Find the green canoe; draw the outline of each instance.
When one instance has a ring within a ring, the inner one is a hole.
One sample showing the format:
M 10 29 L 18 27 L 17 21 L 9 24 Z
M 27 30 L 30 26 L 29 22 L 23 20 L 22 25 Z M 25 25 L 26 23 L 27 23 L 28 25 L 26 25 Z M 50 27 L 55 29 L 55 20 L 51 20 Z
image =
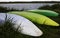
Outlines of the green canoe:
M 39 24 L 43 24 L 53 26 L 59 26 L 59 24 L 47 17 L 43 15 L 35 13 L 28 12 L 22 11 L 24 12 L 17 11 L 13 11 L 11 12 L 7 12 L 9 13 L 16 14 L 24 17 L 32 21 L 33 22 L 35 22 Z
M 49 10 L 27 10 L 30 12 L 37 13 L 47 16 L 58 16 L 59 14 L 53 11 Z

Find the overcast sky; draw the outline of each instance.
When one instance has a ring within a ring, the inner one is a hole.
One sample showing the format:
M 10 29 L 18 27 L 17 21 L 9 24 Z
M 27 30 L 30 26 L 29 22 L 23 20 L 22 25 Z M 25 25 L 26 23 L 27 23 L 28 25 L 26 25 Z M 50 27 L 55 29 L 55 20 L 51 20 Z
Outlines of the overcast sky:
M 24 8 L 25 9 L 37 9 L 39 7 L 46 5 L 53 5 L 55 3 L 17 3 L 15 4 L 0 4 L 0 6 L 12 8 L 19 9 L 20 10 Z

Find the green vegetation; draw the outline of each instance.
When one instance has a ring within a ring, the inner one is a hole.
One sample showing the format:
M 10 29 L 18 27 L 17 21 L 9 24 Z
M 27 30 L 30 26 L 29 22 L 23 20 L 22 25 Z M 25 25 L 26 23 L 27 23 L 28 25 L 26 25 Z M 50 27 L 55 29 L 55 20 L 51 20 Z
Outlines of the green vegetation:
M 48 5 L 37 8 L 39 9 L 50 10 L 55 11 L 59 13 L 60 13 L 60 4 L 58 3 L 59 4 L 55 4 L 51 6 Z
M 44 25 L 42 25 L 35 23 L 44 33 L 41 37 L 35 37 L 24 35 L 16 31 L 14 31 L 14 29 L 12 27 L 13 23 L 12 25 L 11 22 L 8 21 L 3 24 L 5 26 L 0 27 L 0 38 L 60 38 L 60 27 L 52 27 Z M 54 4 L 56 5 L 48 6 L 44 6 L 40 8 L 39 6 L 39 9 L 46 9 L 55 11 L 59 13 L 60 15 L 60 4 Z M 60 24 L 60 16 L 56 17 L 49 17 L 54 20 Z M 6 11 L 0 10 L 0 11 L 5 12 L 9 12 L 4 9 Z M 9 11 L 10 11 L 10 10 L 9 9 Z

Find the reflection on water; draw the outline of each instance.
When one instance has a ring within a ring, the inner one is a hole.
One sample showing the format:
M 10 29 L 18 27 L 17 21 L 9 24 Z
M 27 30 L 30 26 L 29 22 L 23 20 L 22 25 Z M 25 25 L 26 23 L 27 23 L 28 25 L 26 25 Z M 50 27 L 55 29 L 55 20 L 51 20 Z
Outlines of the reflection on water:
M 0 4 L 0 6 L 12 8 L 19 9 L 20 10 L 24 8 L 25 9 L 37 9 L 39 7 L 46 5 L 52 5 L 56 3 L 17 3 L 15 4 Z

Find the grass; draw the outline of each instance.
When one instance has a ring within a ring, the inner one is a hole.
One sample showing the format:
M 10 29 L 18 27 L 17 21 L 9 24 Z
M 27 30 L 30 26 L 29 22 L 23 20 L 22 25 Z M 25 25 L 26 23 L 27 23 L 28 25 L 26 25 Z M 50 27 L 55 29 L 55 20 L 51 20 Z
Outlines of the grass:
M 43 31 L 44 34 L 41 36 L 40 37 L 32 37 L 32 36 L 24 35 L 20 33 L 18 31 L 15 31 L 12 26 L 14 25 L 11 23 L 12 22 L 12 20 L 6 20 L 5 23 L 2 26 L 0 26 L 0 38 L 60 38 L 60 26 L 58 27 L 47 26 L 47 25 L 40 25 L 36 23 L 33 23 L 36 24 L 37 27 L 39 27 Z M 58 17 L 49 17 L 55 21 L 60 24 L 60 15 Z M 44 8 L 44 9 L 46 9 L 46 7 L 45 8 L 44 7 L 40 9 L 43 9 Z M 49 7 L 47 8 L 48 9 Z M 5 11 L 7 12 L 6 10 Z M 51 9 L 51 8 L 50 8 Z M 57 10 L 57 9 L 56 9 Z M 3 11 L 2 11 L 3 12 Z M 59 11 L 58 11 L 59 12 Z M 60 14 L 60 13 L 59 13 Z

